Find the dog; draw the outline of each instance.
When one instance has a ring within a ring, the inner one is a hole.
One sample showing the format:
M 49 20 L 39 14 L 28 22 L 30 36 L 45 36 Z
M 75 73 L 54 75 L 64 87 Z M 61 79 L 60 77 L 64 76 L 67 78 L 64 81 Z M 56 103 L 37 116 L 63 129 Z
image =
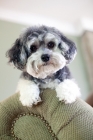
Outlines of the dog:
M 17 39 L 16 40 L 12 47 L 7 52 L 7 56 L 9 59 L 9 63 L 13 63 L 15 67 L 22 71 L 22 73 L 19 80 L 17 88 L 17 92 L 20 92 L 20 100 L 23 106 L 31 106 L 38 103 L 39 102 L 41 102 L 40 94 L 41 90 L 48 88 L 53 89 L 56 91 L 57 99 L 58 97 L 59 101 L 64 101 L 65 104 L 69 104 L 75 102 L 75 101 L 79 96 L 80 98 L 80 90 L 79 88 L 72 77 L 68 67 L 66 66 L 75 58 L 77 51 L 77 50 L 74 42 L 70 40 L 62 34 L 59 30 L 52 27 L 48 27 L 43 25 L 41 26 L 35 26 L 29 27 L 24 31 L 20 34 L 19 38 Z

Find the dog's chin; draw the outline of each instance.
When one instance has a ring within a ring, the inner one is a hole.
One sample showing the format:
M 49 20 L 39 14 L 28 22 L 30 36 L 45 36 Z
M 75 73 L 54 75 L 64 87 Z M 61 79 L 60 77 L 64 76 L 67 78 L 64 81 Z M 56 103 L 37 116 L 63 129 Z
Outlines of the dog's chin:
M 36 60 L 35 62 L 34 60 L 31 64 L 30 62 L 30 66 L 28 62 L 27 68 L 27 72 L 34 77 L 42 79 L 46 78 L 46 77 L 51 75 L 57 72 L 58 70 L 63 68 L 66 64 L 66 62 L 64 58 L 63 57 L 60 61 L 60 59 L 52 58 L 51 59 L 49 62 L 45 63 L 37 64 Z

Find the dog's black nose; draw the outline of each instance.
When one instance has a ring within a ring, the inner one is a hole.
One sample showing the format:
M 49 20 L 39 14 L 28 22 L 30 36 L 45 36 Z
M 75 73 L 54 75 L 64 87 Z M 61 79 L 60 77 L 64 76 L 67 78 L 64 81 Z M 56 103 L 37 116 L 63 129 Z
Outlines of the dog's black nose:
M 47 54 L 43 54 L 41 57 L 42 61 L 44 62 L 48 62 L 50 58 L 51 57 Z

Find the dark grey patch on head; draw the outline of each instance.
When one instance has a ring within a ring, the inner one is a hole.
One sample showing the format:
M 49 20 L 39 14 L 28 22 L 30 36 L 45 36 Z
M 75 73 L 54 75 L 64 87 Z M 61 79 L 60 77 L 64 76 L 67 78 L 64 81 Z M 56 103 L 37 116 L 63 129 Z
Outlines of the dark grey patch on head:
M 31 53 L 26 46 L 24 46 L 26 55 L 27 55 L 27 59 L 31 54 Z
M 61 51 L 62 49 L 61 41 L 58 45 L 58 47 Z
M 31 35 L 27 37 L 27 41 L 30 41 L 33 37 Z
M 34 32 L 28 36 L 27 39 L 28 41 L 34 38 L 34 37 L 38 38 L 39 34 L 36 32 Z
M 39 35 L 39 33 L 35 32 L 33 32 L 32 36 L 38 37 Z
M 27 28 L 25 32 L 20 35 L 20 37 L 24 44 L 25 42 L 26 44 L 28 36 L 33 36 L 31 37 L 36 36 L 41 34 L 45 34 L 43 33 L 47 32 L 47 28 L 44 26 L 34 26 Z

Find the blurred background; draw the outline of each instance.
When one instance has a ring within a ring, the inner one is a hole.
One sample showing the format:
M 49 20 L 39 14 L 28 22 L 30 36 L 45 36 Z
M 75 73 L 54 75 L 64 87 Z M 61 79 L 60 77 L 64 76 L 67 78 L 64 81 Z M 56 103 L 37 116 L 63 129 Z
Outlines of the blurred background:
M 93 0 L 0 0 L 0 101 L 1 101 L 13 94 L 15 92 L 18 80 L 21 72 L 8 64 L 7 65 L 8 60 L 5 55 L 6 51 L 10 48 L 16 39 L 24 28 L 33 25 L 46 25 L 58 28 L 58 29 L 70 39 L 74 41 L 77 45 L 78 51 L 77 55 L 75 59 L 69 66 L 71 70 L 73 76 L 76 80 L 81 90 L 82 96 L 81 98 L 84 100 L 93 92 Z

